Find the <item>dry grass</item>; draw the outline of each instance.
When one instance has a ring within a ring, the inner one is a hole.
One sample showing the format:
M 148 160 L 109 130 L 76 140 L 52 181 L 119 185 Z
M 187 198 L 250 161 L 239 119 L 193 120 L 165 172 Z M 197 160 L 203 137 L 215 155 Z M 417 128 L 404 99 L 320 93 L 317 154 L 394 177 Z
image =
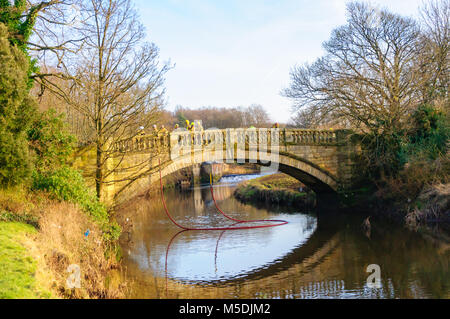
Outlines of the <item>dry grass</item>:
M 45 211 L 45 207 L 48 203 L 50 201 L 47 194 L 42 192 L 30 192 L 20 187 L 5 189 L 0 190 L 0 222 L 18 222 L 30 225 L 38 229 L 39 225 L 38 221 Z
M 269 175 L 253 180 L 249 181 L 249 184 L 261 187 L 263 189 L 287 189 L 297 191 L 301 188 L 305 188 L 305 185 L 296 179 L 285 174 L 279 173 L 277 174 Z
M 383 178 L 379 184 L 376 195 L 383 203 L 389 203 L 391 207 L 395 207 L 395 215 L 400 218 L 404 219 L 406 225 L 410 228 L 416 230 L 421 226 L 430 222 L 445 221 L 450 220 L 450 177 L 449 173 L 450 169 L 450 159 L 446 157 L 442 157 L 432 162 L 421 160 L 416 160 L 409 163 L 406 166 L 396 177 Z
M 125 290 L 123 285 L 111 283 L 111 272 L 117 265 L 111 258 L 105 258 L 105 249 L 100 230 L 83 212 L 74 205 L 65 203 L 52 203 L 46 207 L 39 221 L 40 231 L 37 239 L 40 252 L 42 253 L 48 266 L 53 274 L 52 288 L 57 291 L 59 295 L 65 298 L 121 298 Z M 70 265 L 78 265 L 81 270 L 81 289 L 67 289 L 67 281 L 69 274 L 67 270 Z M 84 234 L 89 230 L 88 237 Z
M 424 161 L 418 161 L 408 164 L 402 172 L 396 177 L 383 178 L 378 188 L 377 196 L 384 200 L 390 200 L 398 202 L 409 203 L 414 205 L 416 200 L 421 194 L 425 190 L 438 185 L 446 184 L 450 182 L 449 169 L 450 171 L 450 160 L 447 158 L 441 158 L 431 163 Z
M 14 213 L 17 213 L 31 210 L 34 206 L 29 200 L 28 196 L 22 189 L 18 188 L 13 188 L 9 189 L 0 191 L 0 209 Z
M 406 215 L 405 220 L 406 224 L 413 229 L 417 229 L 422 224 L 432 221 L 439 221 L 443 220 L 448 221 L 450 220 L 450 183 L 445 184 L 438 184 L 424 189 L 420 194 L 416 202 L 417 206 Z
M 0 191 L 0 222 L 15 222 L 32 226 L 38 231 L 32 236 L 27 238 L 26 247 L 37 266 L 35 276 L 37 280 L 37 285 L 44 290 L 51 291 L 52 298 L 120 298 L 124 296 L 126 287 L 113 279 L 118 271 L 118 266 L 115 256 L 108 258 L 105 253 L 107 251 L 99 227 L 79 208 L 75 205 L 63 202 L 51 201 L 45 193 L 30 193 L 23 189 L 18 188 Z M 79 265 L 81 269 L 82 288 L 73 290 L 67 288 L 66 282 L 69 275 L 67 268 L 71 265 Z M 90 231 L 89 235 L 85 236 L 86 230 Z

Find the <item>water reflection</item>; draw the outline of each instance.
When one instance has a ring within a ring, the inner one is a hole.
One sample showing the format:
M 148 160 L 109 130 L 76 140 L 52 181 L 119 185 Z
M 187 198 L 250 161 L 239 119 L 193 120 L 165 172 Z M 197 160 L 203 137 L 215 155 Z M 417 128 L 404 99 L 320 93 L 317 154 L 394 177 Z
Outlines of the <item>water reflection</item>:
M 126 254 L 124 262 L 128 269 L 128 278 L 133 280 L 133 290 L 130 297 L 139 298 L 448 298 L 450 283 L 448 272 L 449 247 L 428 242 L 418 235 L 396 226 L 372 221 L 371 236 L 367 238 L 360 226 L 364 218 L 357 216 L 331 216 L 307 214 L 290 209 L 273 207 L 257 208 L 240 203 L 233 198 L 234 185 L 230 186 L 221 184 L 214 189 L 221 208 L 235 218 L 250 219 L 287 219 L 291 224 L 271 229 L 220 231 L 191 231 L 179 232 L 165 216 L 159 199 L 142 199 L 133 203 L 122 212 L 122 217 L 132 219 L 133 225 L 129 240 L 124 240 L 123 247 Z M 189 226 L 223 227 L 235 225 L 217 213 L 208 188 L 198 187 L 189 192 L 165 191 L 169 209 L 179 222 Z M 380 264 L 382 271 L 382 289 L 367 288 L 366 280 L 368 276 L 366 269 L 369 264 Z
M 222 177 L 219 181 L 220 185 L 225 186 L 235 186 L 241 182 L 251 180 L 260 177 L 277 173 L 270 170 L 265 170 L 265 172 L 260 174 L 239 175 L 230 175 Z
M 290 223 L 282 227 L 267 229 L 237 230 L 223 232 L 217 231 L 195 231 L 179 233 L 176 241 L 170 240 L 170 253 L 167 258 L 168 270 L 167 268 L 168 277 L 179 282 L 193 284 L 213 285 L 219 283 L 232 282 L 256 273 L 260 270 L 266 269 L 271 264 L 277 264 L 296 248 L 302 246 L 316 229 L 315 217 L 304 215 L 282 217 L 289 219 Z M 223 240 L 218 251 L 218 238 Z M 158 273 L 159 268 L 152 268 L 153 273 Z
M 197 216 L 201 216 L 204 210 L 205 205 L 200 188 L 195 188 L 194 191 L 194 202 L 195 212 Z

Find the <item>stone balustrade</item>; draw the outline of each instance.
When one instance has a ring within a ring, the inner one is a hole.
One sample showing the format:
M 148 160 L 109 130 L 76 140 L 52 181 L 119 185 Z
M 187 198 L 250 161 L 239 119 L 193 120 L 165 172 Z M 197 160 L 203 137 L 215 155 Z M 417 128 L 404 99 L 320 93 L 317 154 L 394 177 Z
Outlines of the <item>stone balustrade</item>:
M 227 130 L 209 130 L 189 132 L 190 131 L 180 131 L 172 133 L 141 135 L 114 143 L 114 151 L 122 153 L 133 152 L 151 152 L 155 151 L 162 152 L 170 152 L 170 147 L 177 144 L 181 146 L 193 146 L 195 147 L 211 145 L 230 145 L 231 143 L 241 145 L 261 144 L 270 146 L 273 142 L 281 146 L 284 145 L 335 145 L 346 142 L 342 137 L 346 136 L 347 131 L 341 130 L 315 130 L 293 129 L 229 129 Z

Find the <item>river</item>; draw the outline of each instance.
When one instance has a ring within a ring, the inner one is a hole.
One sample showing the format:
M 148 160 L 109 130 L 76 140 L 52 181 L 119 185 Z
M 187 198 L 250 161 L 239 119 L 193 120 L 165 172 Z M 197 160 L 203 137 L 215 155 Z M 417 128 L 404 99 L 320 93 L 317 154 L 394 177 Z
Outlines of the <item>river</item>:
M 119 212 L 129 225 L 121 240 L 124 257 L 123 264 L 126 270 L 124 277 L 130 287 L 129 298 L 182 298 L 191 299 L 214 298 L 371 298 L 450 298 L 450 279 L 449 272 L 450 250 L 448 246 L 427 240 L 422 236 L 397 225 L 373 220 L 371 231 L 364 231 L 361 225 L 366 216 L 359 214 L 327 214 L 319 212 L 305 212 L 287 207 L 275 207 L 264 204 L 256 206 L 242 204 L 232 196 L 238 182 L 258 176 L 235 176 L 222 179 L 214 188 L 216 200 L 223 211 L 237 219 L 280 219 L 288 221 L 287 225 L 271 228 L 221 231 L 180 231 L 166 216 L 159 197 L 138 199 Z M 190 191 L 166 190 L 165 195 L 169 211 L 178 223 L 191 227 L 223 227 L 232 226 L 233 222 L 221 216 L 214 206 L 209 187 L 196 187 Z M 368 265 L 379 265 L 381 280 L 376 287 L 369 286 L 367 279 L 372 274 L 367 271 Z

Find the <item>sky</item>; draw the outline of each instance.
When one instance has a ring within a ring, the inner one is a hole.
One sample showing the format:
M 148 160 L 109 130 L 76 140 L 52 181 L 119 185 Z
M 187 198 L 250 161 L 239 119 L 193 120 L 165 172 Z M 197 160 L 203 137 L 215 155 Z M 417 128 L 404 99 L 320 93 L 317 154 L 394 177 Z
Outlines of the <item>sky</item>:
M 156 44 L 160 50 L 160 60 L 169 61 L 175 66 L 166 74 L 167 110 L 174 110 L 177 105 L 193 108 L 205 106 L 231 107 L 261 104 L 267 111 L 274 122 L 288 122 L 292 114 L 291 101 L 280 94 L 283 89 L 289 87 L 291 67 L 313 61 L 323 55 L 322 43 L 328 40 L 332 30 L 346 22 L 346 0 L 169 0 L 134 0 L 142 21 L 147 31 L 147 40 Z M 422 5 L 422 0 L 371 0 L 372 4 L 406 16 L 417 16 L 418 7 Z

